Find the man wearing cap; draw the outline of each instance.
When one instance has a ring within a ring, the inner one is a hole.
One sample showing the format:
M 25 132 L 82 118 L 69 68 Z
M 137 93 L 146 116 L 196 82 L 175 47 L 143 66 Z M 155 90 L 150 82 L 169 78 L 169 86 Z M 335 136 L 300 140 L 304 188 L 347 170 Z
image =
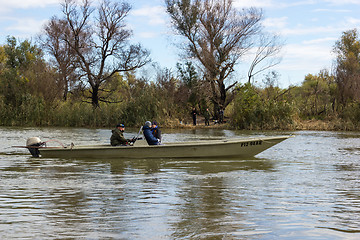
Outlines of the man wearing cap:
M 111 143 L 112 146 L 127 145 L 127 143 L 131 141 L 130 139 L 126 139 L 123 135 L 125 128 L 124 124 L 117 124 L 115 129 L 113 130 L 112 131 L 112 135 L 110 139 Z

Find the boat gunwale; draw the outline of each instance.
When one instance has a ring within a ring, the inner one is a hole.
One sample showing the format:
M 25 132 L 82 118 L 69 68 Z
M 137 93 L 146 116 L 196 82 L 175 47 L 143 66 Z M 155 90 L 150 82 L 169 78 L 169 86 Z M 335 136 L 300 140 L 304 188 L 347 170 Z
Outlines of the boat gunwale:
M 97 145 L 78 145 L 63 147 L 39 147 L 39 151 L 55 151 L 88 150 L 100 150 L 105 149 L 103 150 L 114 149 L 135 149 L 160 148 L 183 147 L 205 146 L 216 145 L 236 144 L 241 143 L 249 142 L 260 141 L 264 142 L 274 140 L 285 140 L 289 138 L 293 137 L 293 135 L 287 135 L 285 136 L 265 137 L 243 138 L 237 138 L 217 140 L 206 140 L 186 142 L 171 142 L 159 145 L 135 145 L 129 146 L 131 145 L 119 146 L 112 146 L 107 144 Z

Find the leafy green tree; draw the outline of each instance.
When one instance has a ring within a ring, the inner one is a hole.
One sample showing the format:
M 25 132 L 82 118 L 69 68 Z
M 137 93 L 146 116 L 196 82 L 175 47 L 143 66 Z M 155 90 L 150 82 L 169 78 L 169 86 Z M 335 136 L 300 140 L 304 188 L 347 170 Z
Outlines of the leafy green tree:
M 3 46 L 0 46 L 0 74 L 3 70 L 4 71 L 6 60 L 6 56 L 5 51 Z
M 293 116 L 293 107 L 288 101 L 286 96 L 289 92 L 289 91 L 281 89 L 275 86 L 269 86 L 263 89 L 257 88 L 249 83 L 237 87 L 233 104 L 231 124 L 238 129 L 283 129 L 291 127 Z M 271 91 L 268 90 L 272 87 Z
M 323 70 L 317 75 L 308 74 L 302 84 L 300 94 L 301 98 L 296 102 L 301 110 L 301 115 L 305 116 L 308 118 L 323 118 L 329 116 L 329 114 L 333 113 L 335 101 L 334 103 L 334 79 L 327 70 Z
M 261 99 L 258 94 L 255 88 L 251 84 L 247 83 L 247 84 L 237 87 L 236 90 L 237 94 L 233 102 L 234 106 L 232 116 L 232 125 L 238 129 L 250 129 L 258 125 L 261 119 L 259 119 L 260 115 L 258 114 L 262 104 Z
M 200 102 L 200 92 L 201 85 L 198 74 L 197 73 L 195 68 L 192 63 L 188 61 L 189 62 L 183 63 L 185 64 L 177 63 L 177 67 L 179 78 L 186 90 L 186 94 L 184 91 L 183 96 L 186 96 L 187 100 L 186 102 L 190 103 L 191 106 L 194 107 Z
M 344 106 L 349 102 L 354 101 L 360 101 L 360 43 L 358 29 L 354 29 L 344 32 L 340 39 L 336 42 L 333 50 L 337 56 L 335 66 L 335 78 L 338 88 L 338 102 Z
M 125 84 L 124 88 L 126 92 L 125 95 L 126 97 L 124 109 L 121 120 L 132 126 L 141 126 L 145 121 L 149 120 L 158 119 L 159 115 L 159 102 L 158 102 L 161 98 L 155 92 L 154 85 L 148 83 L 144 78 L 138 78 L 133 74 L 128 71 L 125 75 Z M 167 97 L 163 97 L 164 100 L 168 101 Z
M 29 73 L 34 70 L 33 68 L 36 64 L 37 61 L 42 61 L 42 55 L 41 50 L 36 47 L 26 40 L 18 44 L 17 40 L 13 37 L 7 37 L 7 44 L 4 45 L 3 50 L 3 58 L 5 62 L 2 67 L 0 85 L 0 89 L 1 93 L 4 97 L 5 104 L 9 104 L 15 107 L 20 106 L 23 100 L 22 97 L 26 95 L 30 91 L 29 86 L 30 82 Z
M 19 41 L 12 37 L 8 37 L 7 42 L 0 50 L 0 56 L 1 60 L 0 69 L 0 105 L 2 105 L 0 109 L 0 116 L 2 124 L 8 125 L 27 124 L 40 124 L 45 121 L 49 113 L 49 109 L 51 105 L 59 96 L 57 91 L 56 84 L 54 80 L 54 73 L 52 69 L 44 60 L 41 49 L 27 40 L 23 41 Z

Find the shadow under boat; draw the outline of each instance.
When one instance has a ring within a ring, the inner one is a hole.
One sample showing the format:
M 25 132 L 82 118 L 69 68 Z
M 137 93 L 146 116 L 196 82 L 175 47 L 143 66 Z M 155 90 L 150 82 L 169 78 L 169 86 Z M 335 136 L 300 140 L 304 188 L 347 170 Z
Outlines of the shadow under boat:
M 112 159 L 96 158 L 58 159 L 64 162 L 78 163 L 79 165 L 84 164 L 103 164 L 109 167 L 111 172 L 115 174 L 121 174 L 126 172 L 130 169 L 142 172 L 146 174 L 158 173 L 167 170 L 185 171 L 189 173 L 197 173 L 206 174 L 228 172 L 241 170 L 246 171 L 273 171 L 275 162 L 269 159 L 252 157 L 245 159 L 241 159 L 233 157 L 226 158 L 200 158 L 202 159 L 195 158 L 178 158 L 174 159 L 168 158 L 164 159 L 160 158 L 142 159 Z

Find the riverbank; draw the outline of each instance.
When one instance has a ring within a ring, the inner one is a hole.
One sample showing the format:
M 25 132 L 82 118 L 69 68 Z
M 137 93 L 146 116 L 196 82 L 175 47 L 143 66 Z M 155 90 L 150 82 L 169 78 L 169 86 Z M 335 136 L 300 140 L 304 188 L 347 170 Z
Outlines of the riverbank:
M 360 131 L 360 120 L 357 122 L 347 121 L 340 118 L 336 118 L 324 120 L 310 119 L 312 120 L 305 120 L 297 118 L 291 120 L 289 124 L 265 123 L 259 123 L 252 125 L 245 129 L 237 128 L 231 123 L 231 119 L 225 116 L 224 123 L 219 124 L 217 121 L 210 121 L 210 125 L 206 126 L 203 116 L 199 116 L 197 120 L 197 124 L 193 126 L 192 119 L 188 119 L 181 121 L 177 119 L 153 119 L 155 120 L 159 120 L 159 124 L 162 128 L 175 129 L 224 129 L 233 130 L 237 129 L 242 130 L 258 130 L 293 131 L 305 130 L 320 131 Z M 26 119 L 23 121 L 0 121 L 0 126 L 35 127 L 69 127 L 92 128 L 113 128 L 119 120 L 128 127 L 139 127 L 144 123 L 143 120 L 135 120 L 129 121 L 123 117 L 116 117 L 114 114 L 112 117 L 102 118 L 107 113 L 101 114 L 90 114 L 92 113 L 82 114 L 86 111 L 79 111 L 78 114 L 79 118 L 71 117 L 72 114 L 59 116 L 58 118 L 53 117 L 47 121 L 33 121 L 30 119 Z
M 350 122 L 343 121 L 339 119 L 337 120 L 319 120 L 314 119 L 310 120 L 296 120 L 290 125 L 285 128 L 281 128 L 277 126 L 275 126 L 268 128 L 262 129 L 258 127 L 254 127 L 246 130 L 284 130 L 297 131 L 301 130 L 322 131 L 360 131 L 360 124 L 356 125 Z M 163 128 L 180 129 L 182 128 L 187 129 L 204 129 L 208 128 L 213 129 L 232 129 L 230 130 L 236 129 L 232 125 L 227 122 L 221 124 L 211 121 L 209 126 L 206 126 L 204 120 L 200 118 L 195 126 L 191 123 L 185 122 L 177 122 L 173 121 L 167 122 L 162 125 Z
M 358 123 L 357 125 L 351 122 L 347 121 L 339 120 L 333 120 L 332 121 L 328 120 L 297 120 L 294 124 L 294 129 L 297 130 L 309 130 L 328 131 L 358 131 L 360 130 L 360 126 Z

